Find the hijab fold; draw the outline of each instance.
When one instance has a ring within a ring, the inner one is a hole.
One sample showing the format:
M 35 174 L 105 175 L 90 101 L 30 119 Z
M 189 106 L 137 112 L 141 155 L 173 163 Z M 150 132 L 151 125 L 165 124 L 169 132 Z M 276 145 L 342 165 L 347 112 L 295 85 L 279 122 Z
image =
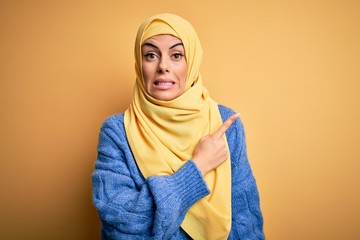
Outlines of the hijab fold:
M 208 91 L 203 85 L 199 69 L 202 57 L 202 49 L 196 33 L 191 24 L 182 18 L 172 14 L 165 13 L 153 16 L 145 21 L 140 27 L 137 34 L 135 45 L 135 55 L 136 83 L 134 89 L 133 100 L 125 114 L 125 128 L 128 140 L 136 162 L 144 177 L 164 175 L 171 175 L 184 165 L 191 158 L 198 141 L 203 137 L 216 131 L 223 124 L 218 108 L 218 104 L 210 98 Z M 141 47 L 144 41 L 150 37 L 161 34 L 170 34 L 180 39 L 184 46 L 188 69 L 185 91 L 182 95 L 170 101 L 164 101 L 156 99 L 147 94 L 144 88 L 144 82 L 141 63 L 142 59 Z M 216 169 L 206 174 L 204 179 L 211 192 L 209 195 L 197 202 L 189 209 L 181 226 L 193 239 L 227 239 L 231 228 L 231 170 L 230 157 Z

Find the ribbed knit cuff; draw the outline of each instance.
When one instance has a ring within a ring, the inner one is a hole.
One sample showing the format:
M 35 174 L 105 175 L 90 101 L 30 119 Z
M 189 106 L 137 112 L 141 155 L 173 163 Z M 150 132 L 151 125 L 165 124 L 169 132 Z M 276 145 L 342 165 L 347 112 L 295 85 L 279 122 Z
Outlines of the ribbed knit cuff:
M 158 203 L 162 203 L 167 206 L 171 206 L 175 208 L 180 207 L 181 211 L 186 211 L 195 203 L 210 193 L 210 191 L 207 186 L 200 172 L 195 164 L 192 160 L 190 160 L 182 166 L 178 171 L 173 174 L 169 176 L 154 176 L 148 178 L 150 190 L 154 193 L 154 197 Z
M 190 159 L 186 164 L 175 173 L 173 174 L 173 178 L 175 186 L 174 189 L 178 194 L 181 198 L 183 203 L 189 207 L 210 193 L 210 191 L 207 186 L 203 178 L 201 173 L 194 162 Z

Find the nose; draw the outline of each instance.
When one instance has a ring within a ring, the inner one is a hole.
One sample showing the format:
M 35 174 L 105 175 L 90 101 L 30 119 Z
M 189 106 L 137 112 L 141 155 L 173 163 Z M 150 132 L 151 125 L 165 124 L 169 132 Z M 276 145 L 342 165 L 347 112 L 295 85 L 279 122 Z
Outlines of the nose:
M 162 57 L 162 59 L 161 57 L 158 65 L 158 72 L 161 73 L 169 72 L 169 64 L 167 59 Z

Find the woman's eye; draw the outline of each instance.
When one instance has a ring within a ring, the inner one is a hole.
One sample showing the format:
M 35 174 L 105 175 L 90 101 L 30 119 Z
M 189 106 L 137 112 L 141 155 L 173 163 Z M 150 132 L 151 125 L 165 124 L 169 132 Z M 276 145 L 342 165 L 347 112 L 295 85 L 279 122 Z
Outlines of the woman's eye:
M 148 53 L 144 55 L 147 60 L 152 60 L 156 58 L 156 54 L 152 53 Z
M 181 59 L 183 56 L 183 54 L 179 53 L 175 53 L 174 55 L 173 53 L 173 58 L 176 59 Z

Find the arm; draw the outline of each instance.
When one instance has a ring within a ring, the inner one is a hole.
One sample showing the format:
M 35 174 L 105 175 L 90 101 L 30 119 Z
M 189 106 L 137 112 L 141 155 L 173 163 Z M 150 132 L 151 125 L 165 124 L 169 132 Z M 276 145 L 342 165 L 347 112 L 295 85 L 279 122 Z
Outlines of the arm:
M 260 206 L 259 195 L 255 179 L 252 172 L 247 156 L 244 128 L 240 119 L 238 118 L 226 133 L 230 151 L 232 170 L 232 229 L 234 239 L 265 239 L 263 231 L 263 220 Z M 223 109 L 222 113 L 223 119 L 227 120 L 227 117 L 233 113 L 230 109 Z
M 112 118 L 106 121 L 101 129 L 98 148 L 98 157 L 95 167 L 95 171 L 92 178 L 93 182 L 94 202 L 102 222 L 104 234 L 111 239 L 168 239 L 175 234 L 179 233 L 180 225 L 188 209 L 197 201 L 206 196 L 209 192 L 205 183 L 202 178 L 201 174 L 192 161 L 188 161 L 185 165 L 172 175 L 168 176 L 152 176 L 145 180 L 138 171 L 127 143 L 122 123 L 117 122 Z

